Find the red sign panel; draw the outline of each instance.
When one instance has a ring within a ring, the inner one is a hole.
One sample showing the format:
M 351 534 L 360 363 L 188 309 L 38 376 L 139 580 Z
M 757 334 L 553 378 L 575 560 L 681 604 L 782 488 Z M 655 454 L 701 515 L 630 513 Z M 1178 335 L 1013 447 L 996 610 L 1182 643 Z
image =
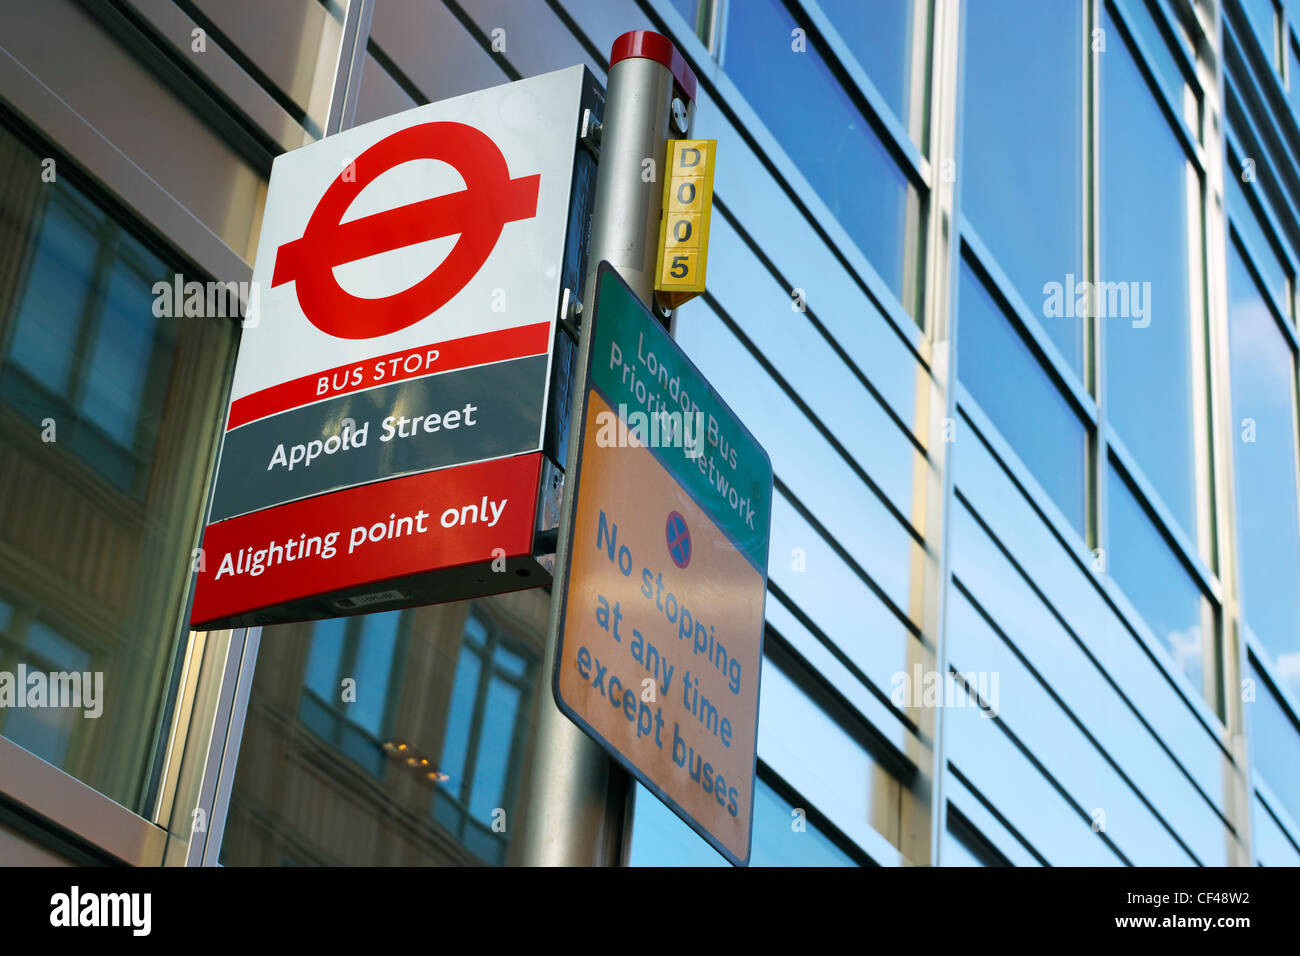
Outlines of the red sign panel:
M 430 604 L 449 597 L 421 591 L 422 581 L 410 578 L 432 569 L 461 568 L 461 576 L 445 576 L 435 583 L 460 598 L 539 585 L 530 570 L 541 457 L 540 452 L 402 477 L 294 502 L 211 525 L 206 531 L 191 620 L 193 628 L 271 623 L 319 617 L 312 600 L 328 594 L 335 614 L 365 606 L 408 605 L 421 596 Z M 273 606 L 272 614 L 253 613 Z

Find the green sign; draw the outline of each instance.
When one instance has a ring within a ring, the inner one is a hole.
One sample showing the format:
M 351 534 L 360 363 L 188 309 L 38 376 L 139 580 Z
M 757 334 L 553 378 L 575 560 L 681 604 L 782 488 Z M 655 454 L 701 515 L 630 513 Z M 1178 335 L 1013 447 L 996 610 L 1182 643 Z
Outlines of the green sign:
M 591 383 L 618 414 L 618 418 L 645 445 L 762 573 L 766 571 L 773 475 L 769 456 L 683 352 L 612 268 L 602 268 L 598 280 L 599 315 L 591 352 Z M 618 422 L 611 420 L 604 441 L 620 441 Z
M 734 865 L 747 865 L 751 852 L 772 478 L 768 456 L 607 261 L 599 263 L 594 308 L 585 314 L 586 363 L 575 467 L 566 477 L 566 494 L 572 495 L 561 601 L 555 635 L 554 695 L 558 708 Z

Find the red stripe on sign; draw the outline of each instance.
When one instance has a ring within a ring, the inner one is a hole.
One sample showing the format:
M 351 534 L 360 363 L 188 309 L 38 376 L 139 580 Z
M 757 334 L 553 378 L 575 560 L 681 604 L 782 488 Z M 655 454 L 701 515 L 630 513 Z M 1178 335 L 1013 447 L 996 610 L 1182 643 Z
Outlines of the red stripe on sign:
M 472 366 L 536 355 L 550 350 L 551 323 L 542 323 L 479 334 L 413 348 L 317 372 L 252 393 L 231 402 L 227 430 L 320 400 L 385 384 Z
M 207 526 L 191 616 L 191 627 L 361 585 L 491 560 L 495 549 L 504 549 L 507 558 L 531 554 L 542 455 L 535 453 L 397 478 L 290 503 Z

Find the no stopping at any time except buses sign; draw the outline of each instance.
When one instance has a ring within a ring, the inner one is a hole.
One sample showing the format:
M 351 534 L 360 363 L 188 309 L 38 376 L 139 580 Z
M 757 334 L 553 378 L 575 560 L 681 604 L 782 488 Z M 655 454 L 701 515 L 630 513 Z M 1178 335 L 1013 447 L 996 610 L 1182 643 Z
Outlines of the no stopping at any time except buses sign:
M 598 273 L 585 401 L 568 558 L 553 685 L 557 706 L 731 862 L 746 865 L 751 843 L 759 691 L 773 475 L 767 454 L 615 271 L 603 262 Z
M 579 118 L 590 76 L 576 67 L 422 107 L 369 123 L 278 157 L 273 167 L 253 278 L 257 296 L 246 317 L 199 570 L 191 623 L 206 627 L 310 619 L 365 609 L 428 603 L 544 583 L 545 573 L 532 558 L 545 420 Z

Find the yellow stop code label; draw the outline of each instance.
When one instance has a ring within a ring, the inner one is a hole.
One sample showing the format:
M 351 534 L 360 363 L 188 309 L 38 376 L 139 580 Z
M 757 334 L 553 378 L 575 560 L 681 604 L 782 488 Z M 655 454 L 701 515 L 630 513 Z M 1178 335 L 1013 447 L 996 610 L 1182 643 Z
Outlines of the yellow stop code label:
M 705 283 L 716 140 L 670 140 L 667 152 L 655 288 L 662 303 L 673 308 L 704 291 Z

